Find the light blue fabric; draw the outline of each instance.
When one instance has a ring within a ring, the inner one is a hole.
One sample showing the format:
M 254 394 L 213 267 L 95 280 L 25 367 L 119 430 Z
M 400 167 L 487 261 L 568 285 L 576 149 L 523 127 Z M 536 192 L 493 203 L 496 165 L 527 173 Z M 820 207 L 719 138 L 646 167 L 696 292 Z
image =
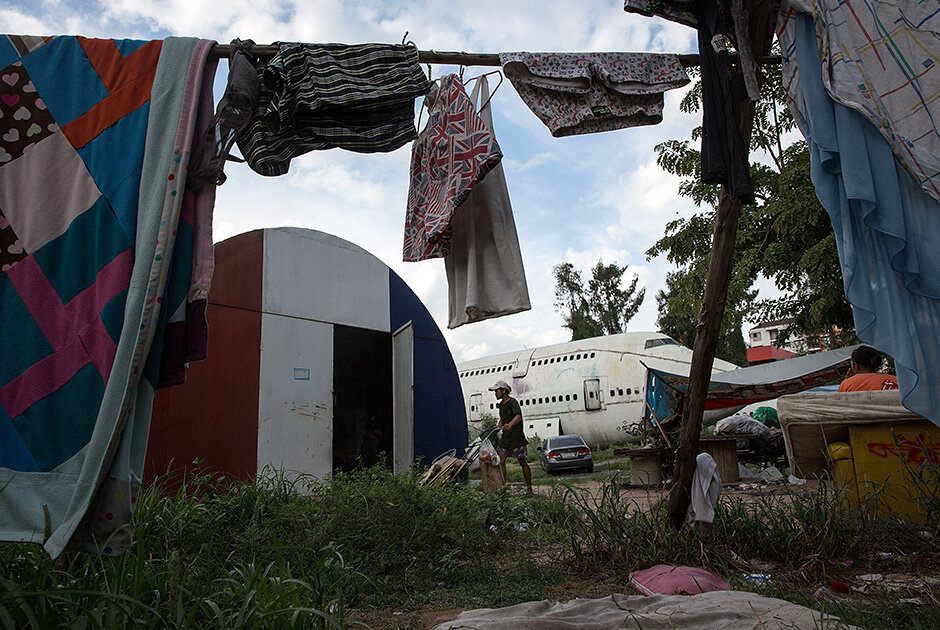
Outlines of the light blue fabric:
M 811 160 L 811 175 L 819 199 L 829 214 L 836 234 L 846 296 L 853 308 L 857 335 L 863 341 L 894 357 L 903 405 L 940 426 L 940 203 L 927 196 L 895 159 L 890 147 L 874 127 L 857 112 L 834 101 L 824 87 L 812 16 L 796 15 L 795 52 L 801 90 L 799 106 L 803 111 Z

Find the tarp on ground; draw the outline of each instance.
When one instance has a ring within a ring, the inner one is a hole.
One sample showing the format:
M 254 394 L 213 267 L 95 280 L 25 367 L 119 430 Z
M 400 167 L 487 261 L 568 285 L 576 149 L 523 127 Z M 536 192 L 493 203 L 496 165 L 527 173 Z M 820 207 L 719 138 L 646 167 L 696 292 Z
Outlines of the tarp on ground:
M 705 411 L 726 409 L 777 398 L 783 395 L 796 393 L 840 381 L 845 377 L 849 369 L 851 352 L 858 346 L 852 346 L 796 358 L 712 374 L 705 405 Z M 662 420 L 677 411 L 679 400 L 689 387 L 689 376 L 676 374 L 644 362 L 647 372 L 647 412 L 652 411 L 654 421 Z
M 435 630 L 475 629 L 482 630 L 565 630 L 578 627 L 583 630 L 658 629 L 694 628 L 700 630 L 723 630 L 727 628 L 763 630 L 791 628 L 838 628 L 846 630 L 853 628 L 837 618 L 797 604 L 744 591 L 714 591 L 691 596 L 683 595 L 628 596 L 616 594 L 600 599 L 575 599 L 568 602 L 557 603 L 546 600 L 529 602 L 498 609 L 481 609 L 462 612 L 456 619 L 436 626 Z

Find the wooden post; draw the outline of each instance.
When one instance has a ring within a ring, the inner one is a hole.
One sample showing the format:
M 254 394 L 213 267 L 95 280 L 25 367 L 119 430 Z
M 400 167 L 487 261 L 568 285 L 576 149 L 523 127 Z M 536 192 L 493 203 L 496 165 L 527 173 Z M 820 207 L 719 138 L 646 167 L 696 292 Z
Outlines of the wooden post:
M 691 486 L 698 452 L 704 407 L 717 346 L 730 277 L 739 219 L 742 205 L 738 198 L 732 198 L 726 187 L 722 186 L 719 201 L 700 320 L 697 326 L 690 372 L 690 382 L 686 394 L 669 500 L 668 519 L 678 529 L 682 527 L 691 499 Z M 762 52 L 767 18 L 767 3 L 763 0 L 747 0 L 745 5 L 750 15 L 749 31 L 751 48 L 757 56 Z M 742 103 L 740 126 L 745 143 L 749 144 L 756 104 L 748 99 Z

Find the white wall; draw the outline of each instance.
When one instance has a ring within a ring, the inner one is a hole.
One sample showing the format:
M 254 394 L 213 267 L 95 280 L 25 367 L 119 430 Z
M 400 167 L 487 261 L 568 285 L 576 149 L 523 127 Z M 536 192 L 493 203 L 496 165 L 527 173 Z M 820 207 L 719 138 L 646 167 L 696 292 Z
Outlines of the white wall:
M 265 313 L 262 317 L 262 342 L 261 357 L 258 444 L 258 474 L 269 465 L 281 470 L 293 478 L 300 472 L 324 478 L 332 472 L 332 429 L 333 327 L 329 324 Z
M 366 251 L 348 242 L 324 233 L 296 228 L 265 229 L 263 312 L 390 332 L 389 279 L 387 266 Z

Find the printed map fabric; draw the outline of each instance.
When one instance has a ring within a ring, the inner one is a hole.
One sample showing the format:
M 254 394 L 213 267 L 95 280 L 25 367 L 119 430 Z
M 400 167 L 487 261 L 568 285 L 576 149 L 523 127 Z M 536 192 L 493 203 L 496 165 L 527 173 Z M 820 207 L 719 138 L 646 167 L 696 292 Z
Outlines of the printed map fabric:
M 450 251 L 450 240 L 453 232 L 452 217 L 471 190 L 502 158 L 502 153 L 494 136 L 477 113 L 457 75 L 450 74 L 442 78 L 440 84 L 433 87 L 427 99 L 430 116 L 427 125 L 413 145 L 410 172 L 411 176 L 405 224 L 403 260 L 409 262 L 446 256 Z
M 832 97 L 843 105 L 859 111 L 885 137 L 899 161 L 931 197 L 940 201 L 940 44 L 940 5 L 935 1 L 862 0 L 789 0 L 791 8 L 813 15 L 824 85 Z M 792 84 L 796 65 L 785 65 L 785 82 Z M 785 11 L 778 27 L 786 31 L 785 20 L 790 11 Z M 804 128 L 806 123 L 798 118 Z
M 187 289 L 181 294 L 185 306 L 194 262 L 191 223 L 180 223 L 186 169 L 211 41 L 175 38 L 157 41 L 1 36 L 0 45 L 0 345 L 0 540 L 37 541 L 55 557 L 69 544 L 113 555 L 128 538 L 149 426 L 150 402 L 162 351 L 162 324 L 180 299 L 166 289 L 181 281 L 173 276 L 181 269 Z M 182 248 L 174 250 L 178 229 L 187 232 Z

